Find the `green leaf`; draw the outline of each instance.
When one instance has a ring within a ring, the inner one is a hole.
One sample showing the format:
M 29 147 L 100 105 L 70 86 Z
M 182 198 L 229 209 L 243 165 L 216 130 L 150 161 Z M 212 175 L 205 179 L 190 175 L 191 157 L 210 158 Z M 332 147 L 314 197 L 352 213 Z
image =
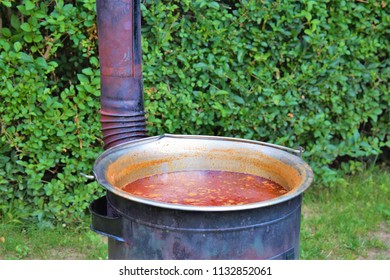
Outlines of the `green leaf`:
M 246 103 L 245 102 L 243 98 L 237 95 L 233 95 L 235 94 L 231 95 L 232 99 L 237 103 L 242 105 Z
M 281 95 L 273 95 L 272 98 L 272 100 L 275 105 L 279 105 L 282 99 Z
M 47 68 L 48 66 L 48 65 L 45 59 L 41 57 L 37 58 L 36 61 L 37 65 L 38 65 L 43 68 Z
M 321 23 L 320 20 L 316 19 L 315 19 L 311 21 L 311 28 L 314 32 L 315 31 L 317 30 L 317 26 Z
M 238 52 L 237 59 L 239 63 L 243 63 L 244 50 L 243 52 L 243 50 L 239 50 Z
M 5 27 L 1 29 L 1 34 L 5 37 L 11 37 L 12 34 L 9 28 L 5 28 Z
M 207 1 L 201 1 L 200 6 L 200 8 L 202 8 L 206 6 L 208 4 Z
M 194 64 L 193 67 L 196 68 L 200 68 L 205 69 L 203 68 L 208 68 L 208 65 L 206 63 L 200 62 L 201 63 Z
M 86 68 L 82 70 L 82 74 L 83 73 L 88 76 L 92 76 L 94 73 L 91 68 Z
M 0 154 L 0 165 L 5 165 L 5 163 L 9 162 L 10 158 L 11 157 L 5 156 Z
M 29 23 L 25 22 L 21 24 L 20 27 L 23 31 L 30 32 L 31 32 L 31 25 L 30 27 Z
M 94 66 L 99 66 L 99 62 L 97 58 L 95 57 L 91 57 L 90 59 L 90 63 Z
M 27 43 L 31 43 L 33 40 L 31 33 L 27 33 L 24 35 L 24 39 Z
M 94 93 L 95 92 L 95 88 L 88 84 L 84 84 L 84 87 L 86 91 L 90 93 Z
M 85 83 L 88 84 L 89 82 L 89 81 L 88 77 L 82 74 L 77 74 L 77 76 L 79 80 L 81 83 Z
M 224 90 L 219 90 L 214 93 L 217 95 L 229 95 L 229 92 Z
M 208 3 L 208 7 L 212 8 L 216 10 L 219 10 L 220 6 L 217 2 L 213 1 L 213 2 Z
M 12 14 L 11 17 L 11 26 L 16 29 L 19 29 L 20 25 L 20 21 L 17 15 L 16 14 Z
M 1 1 L 1 3 L 5 5 L 5 6 L 10 8 L 11 6 L 12 8 L 12 4 L 11 1 Z
M 9 43 L 5 41 L 1 41 L 3 42 L 0 42 L 5 51 L 8 52 L 10 48 L 11 47 Z
M 24 62 L 22 63 L 26 63 L 29 62 L 30 63 L 34 61 L 33 57 L 30 55 L 24 52 L 21 52 L 20 61 Z
M 79 101 L 78 106 L 81 110 L 85 110 L 86 108 L 86 107 L 81 101 L 80 103 Z
M 32 1 L 26 0 L 24 0 L 25 8 L 28 12 L 28 10 L 32 10 L 36 7 L 35 5 Z
M 16 52 L 19 52 L 22 48 L 22 46 L 20 42 L 15 42 L 14 44 L 14 48 Z

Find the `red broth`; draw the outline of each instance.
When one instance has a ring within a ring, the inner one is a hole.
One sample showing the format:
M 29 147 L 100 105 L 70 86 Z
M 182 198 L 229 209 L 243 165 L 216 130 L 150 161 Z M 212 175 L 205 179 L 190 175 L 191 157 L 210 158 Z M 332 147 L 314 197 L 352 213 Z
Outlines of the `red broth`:
M 217 206 L 240 205 L 268 200 L 284 194 L 288 191 L 278 184 L 272 181 L 262 177 L 243 173 L 222 171 L 181 171 L 155 175 L 137 180 L 125 186 L 123 190 L 136 196 L 166 203 L 177 204 L 200 206 Z

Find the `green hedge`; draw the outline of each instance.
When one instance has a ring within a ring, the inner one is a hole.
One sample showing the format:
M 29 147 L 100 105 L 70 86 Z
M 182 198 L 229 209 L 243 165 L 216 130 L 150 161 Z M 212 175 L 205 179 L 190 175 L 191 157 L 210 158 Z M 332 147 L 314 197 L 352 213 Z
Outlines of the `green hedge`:
M 362 161 L 377 156 L 390 146 L 387 136 L 389 132 L 390 34 L 390 6 L 384 1 L 287 1 L 223 0 L 219 1 L 189 0 L 176 1 L 143 0 L 143 67 L 149 135 L 172 133 L 221 135 L 260 140 L 292 147 L 300 145 L 306 148 L 305 158 L 315 170 L 317 179 L 328 185 L 338 183 L 340 170 L 352 172 L 361 168 Z M 48 225 L 54 221 L 71 222 L 82 219 L 91 200 L 105 191 L 95 183 L 89 184 L 78 173 L 91 173 L 93 162 L 102 150 L 102 144 L 99 120 L 99 70 L 95 8 L 95 0 L 54 1 L 22 0 L 0 0 L 1 23 L 0 52 L 0 215 L 7 221 L 31 218 Z M 335 167 L 342 157 L 343 163 Z

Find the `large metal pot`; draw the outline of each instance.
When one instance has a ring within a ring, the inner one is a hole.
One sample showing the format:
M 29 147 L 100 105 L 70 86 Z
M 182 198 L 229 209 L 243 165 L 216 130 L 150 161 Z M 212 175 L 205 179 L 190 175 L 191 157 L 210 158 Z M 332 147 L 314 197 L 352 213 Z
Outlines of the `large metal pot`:
M 262 142 L 222 137 L 204 136 L 166 135 L 151 137 L 126 143 L 107 150 L 95 161 L 94 172 L 97 181 L 107 189 L 107 196 L 91 203 L 92 221 L 92 229 L 109 237 L 109 258 L 114 259 L 282 259 L 299 257 L 299 236 L 302 193 L 309 187 L 313 179 L 312 169 L 299 157 L 301 151 Z M 232 206 L 195 206 L 164 203 L 131 195 L 121 189 L 128 183 L 147 176 L 175 171 L 188 171 L 190 170 L 215 170 L 239 172 L 261 176 L 273 180 L 286 188 L 289 192 L 274 199 L 255 203 Z

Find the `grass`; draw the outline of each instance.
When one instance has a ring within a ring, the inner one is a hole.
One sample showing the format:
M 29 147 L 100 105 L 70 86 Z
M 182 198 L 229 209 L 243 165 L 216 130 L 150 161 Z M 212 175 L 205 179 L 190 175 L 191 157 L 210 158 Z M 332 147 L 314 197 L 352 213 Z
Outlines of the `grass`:
M 77 227 L 67 227 L 59 226 L 53 229 L 40 229 L 36 226 L 32 225 L 24 226 L 12 224 L 0 224 L 0 259 L 28 259 L 51 260 L 64 260 L 68 259 L 75 260 L 79 259 L 86 260 L 107 259 L 107 246 L 104 238 L 89 230 L 87 222 Z
M 390 172 L 384 169 L 373 169 L 358 175 L 347 178 L 347 182 L 334 188 L 324 188 L 314 184 L 304 195 L 301 229 L 301 259 L 390 259 Z M 107 259 L 107 248 L 106 239 L 89 230 L 89 220 L 77 226 L 59 226 L 53 229 L 40 229 L 34 225 L 0 224 L 0 259 Z
M 333 188 L 320 188 L 315 185 L 304 194 L 301 233 L 301 259 L 390 259 L 390 172 L 384 169 L 374 169 L 355 176 L 348 177 L 346 183 Z

